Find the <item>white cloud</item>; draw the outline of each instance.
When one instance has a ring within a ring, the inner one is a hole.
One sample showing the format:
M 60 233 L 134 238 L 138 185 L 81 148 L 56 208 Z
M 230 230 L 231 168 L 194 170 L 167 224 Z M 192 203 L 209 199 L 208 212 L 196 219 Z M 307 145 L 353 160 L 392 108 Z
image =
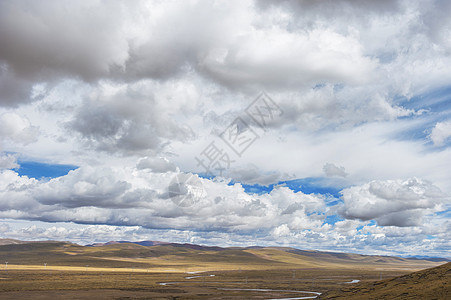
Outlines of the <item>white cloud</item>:
M 15 155 L 10 154 L 2 155 L 0 153 L 0 169 L 11 169 L 18 168 L 19 166 L 17 163 L 17 156 Z
M 0 136 L 4 139 L 9 139 L 15 142 L 23 144 L 28 144 L 34 142 L 38 138 L 39 130 L 36 126 L 32 126 L 27 118 L 21 116 L 15 113 L 4 113 L 0 115 Z
M 245 165 L 234 167 L 226 171 L 227 176 L 231 177 L 234 181 L 246 184 L 256 184 L 263 185 L 268 186 L 266 185 L 277 183 L 282 177 L 281 173 L 273 171 L 266 173 L 261 170 L 256 166 L 252 164 L 247 164 L 249 165 Z
M 10 230 L 10 226 L 7 224 L 4 223 L 0 224 L 0 233 L 4 234 L 9 232 Z
M 202 179 L 202 183 L 206 193 L 191 207 L 180 207 L 165 195 L 172 179 L 177 173 L 172 172 L 162 173 L 152 173 L 145 169 L 141 170 L 132 168 L 123 169 L 82 167 L 64 176 L 47 181 L 39 181 L 18 176 L 15 172 L 7 170 L 3 171 L 0 183 L 2 199 L 12 199 L 8 201 L 3 201 L 0 210 L 0 216 L 4 217 L 46 221 L 105 224 L 114 225 L 137 225 L 149 228 L 191 228 L 201 230 L 213 230 L 226 231 L 230 230 L 243 231 L 266 228 L 267 231 L 281 223 L 286 222 L 293 216 L 301 218 L 308 223 L 311 215 L 324 208 L 324 198 L 314 195 L 306 195 L 301 192 L 296 193 L 285 187 L 276 187 L 270 194 L 248 195 L 239 183 L 231 186 L 225 182 Z
M 373 219 L 377 221 L 379 225 L 386 226 L 413 226 L 422 224 L 422 217 L 426 215 L 443 209 L 442 204 L 450 200 L 439 188 L 426 181 L 415 178 L 403 181 L 399 180 L 375 181 L 359 186 L 348 188 L 342 191 L 342 198 L 344 202 L 339 211 L 344 217 L 354 219 L 369 220 Z
M 46 181 L 37 181 L 8 170 L 0 170 L 0 215 L 5 218 L 65 222 L 111 224 L 84 230 L 118 238 L 142 233 L 143 228 L 130 230 L 112 229 L 116 225 L 139 225 L 149 228 L 173 228 L 167 234 L 177 240 L 247 243 L 257 231 L 269 241 L 278 242 L 273 233 L 288 243 L 301 243 L 305 247 L 323 247 L 388 251 L 389 244 L 439 252 L 445 245 L 447 223 L 435 212 L 446 205 L 446 198 L 434 186 L 449 194 L 450 172 L 446 162 L 450 161 L 448 87 L 451 77 L 451 50 L 449 4 L 445 1 L 255 1 L 126 2 L 68 2 L 50 1 L 38 4 L 28 1 L 0 2 L 0 147 L 6 154 L 0 156 L 0 168 L 15 168 L 19 159 L 71 164 L 81 167 L 65 176 Z M 225 175 L 237 182 L 266 185 L 289 179 L 334 176 L 327 181 L 331 188 L 353 187 L 343 190 L 342 214 L 350 219 L 323 225 L 324 218 L 335 211 L 337 207 L 326 208 L 324 195 L 296 193 L 278 185 L 270 194 L 252 195 L 245 193 L 241 184 L 230 185 L 228 181 L 201 179 L 207 194 L 192 207 L 180 208 L 168 198 L 167 186 L 178 172 L 202 172 L 194 159 L 237 116 L 243 117 L 259 134 L 258 140 L 240 157 L 233 157 L 234 163 Z M 264 89 L 278 104 L 284 113 L 264 130 L 245 117 L 244 108 Z M 84 238 L 79 231 L 31 228 L 22 232 L 26 235 Z M 393 236 L 405 232 L 397 227 L 415 225 L 419 245 L 406 237 L 397 242 Z M 429 147 L 424 134 L 434 124 L 429 139 L 438 147 Z M 388 178 L 428 178 L 433 184 L 421 180 L 403 181 Z M 367 225 L 370 218 L 387 227 Z M 368 237 L 357 230 L 357 226 L 366 226 Z M 427 234 L 437 236 L 432 243 Z
M 249 33 L 246 39 L 236 39 L 233 44 L 227 46 L 224 50 L 225 55 L 220 58 L 211 54 L 202 62 L 202 70 L 216 80 L 232 88 L 247 88 L 252 87 L 259 91 L 264 88 L 283 87 L 293 87 L 311 84 L 319 80 L 331 82 L 363 83 L 369 81 L 376 63 L 362 54 L 359 42 L 352 37 L 342 35 L 329 30 L 313 30 L 304 34 L 298 32 L 294 33 L 275 27 L 258 29 Z M 266 46 L 271 43 L 271 47 Z
M 153 171 L 151 172 L 158 173 L 164 173 L 169 171 L 171 172 L 175 172 L 176 168 L 174 164 L 169 161 L 168 159 L 160 157 L 154 158 L 147 157 L 140 159 L 137 165 L 137 169 L 141 170 L 144 169 L 149 169 Z
M 272 235 L 276 238 L 280 238 L 280 237 L 289 235 L 290 234 L 290 230 L 287 224 L 283 224 L 277 227 L 272 231 Z
M 450 137 L 451 137 L 451 121 L 447 121 L 443 122 L 438 122 L 432 130 L 431 135 L 430 133 L 430 138 L 433 142 L 435 145 L 440 146 Z
M 3 237 L 27 240 L 60 240 L 65 239 L 83 244 L 90 244 L 96 242 L 106 242 L 112 240 L 153 240 L 225 246 L 249 246 L 252 240 L 252 245 L 285 246 L 292 246 L 302 249 L 310 249 L 334 251 L 350 251 L 357 253 L 387 255 L 422 255 L 426 253 L 431 256 L 449 257 L 448 251 L 450 244 L 450 222 L 444 222 L 443 218 L 427 219 L 423 227 L 401 227 L 387 226 L 383 227 L 356 220 L 339 221 L 333 225 L 327 224 L 304 230 L 292 229 L 285 223 L 274 228 L 269 234 L 246 232 L 195 231 L 191 230 L 162 229 L 156 230 L 133 226 L 90 225 L 68 223 L 55 223 L 16 221 L 0 219 L 0 229 L 4 228 Z M 356 229 L 363 226 L 361 230 Z
M 192 133 L 189 128 L 178 123 L 168 115 L 169 111 L 164 104 L 156 101 L 151 90 L 152 86 L 148 86 L 144 83 L 138 83 L 134 85 L 117 86 L 105 85 L 93 93 L 90 98 L 79 107 L 71 122 L 67 122 L 67 129 L 79 134 L 80 138 L 89 146 L 102 151 L 113 152 L 122 151 L 126 153 L 132 153 L 150 150 L 158 150 L 166 140 L 177 140 L 186 141 L 192 137 Z
M 334 176 L 345 177 L 348 175 L 345 171 L 345 168 L 342 166 L 337 166 L 334 164 L 330 163 L 326 163 L 323 167 L 323 172 L 324 172 L 326 176 L 330 177 Z

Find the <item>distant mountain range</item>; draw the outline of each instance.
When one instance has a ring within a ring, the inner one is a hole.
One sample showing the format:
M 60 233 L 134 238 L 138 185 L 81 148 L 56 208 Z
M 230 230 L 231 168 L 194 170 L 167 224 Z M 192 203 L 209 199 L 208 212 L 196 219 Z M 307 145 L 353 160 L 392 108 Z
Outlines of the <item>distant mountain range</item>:
M 225 248 L 214 246 L 205 246 L 193 244 L 186 243 L 180 244 L 182 243 L 176 243 L 157 241 L 139 241 L 135 242 L 127 241 L 108 241 L 110 242 L 102 243 L 96 243 L 86 246 L 99 247 L 117 244 L 134 244 L 144 246 L 171 245 L 169 246 L 179 247 L 183 247 L 191 249 L 200 250 L 213 250 L 217 251 L 224 250 Z
M 0 237 L 0 246 L 5 245 L 23 244 L 38 243 L 61 243 L 58 241 L 54 241 L 50 240 L 44 241 L 25 241 L 13 239 L 1 239 Z
M 176 243 L 160 241 L 138 241 L 134 242 L 130 241 L 111 241 L 104 243 L 96 243 L 85 246 L 100 247 L 109 245 L 120 244 L 134 244 L 144 246 L 169 245 L 175 247 L 182 247 L 197 250 L 206 250 L 219 251 L 227 249 L 260 249 L 267 248 L 282 249 L 285 251 L 292 253 L 301 254 L 307 256 L 327 258 L 333 257 L 338 258 L 348 258 L 360 256 L 361 257 L 376 257 L 373 255 L 366 255 L 347 253 L 323 251 L 307 250 L 300 250 L 295 248 L 287 247 L 266 247 L 260 246 L 238 247 L 227 247 L 227 248 L 215 246 L 208 246 L 186 243 Z M 451 261 L 451 260 L 447 258 L 428 256 L 403 256 L 402 259 L 408 259 L 425 260 L 429 261 L 438 262 Z M 385 259 L 389 257 L 395 259 L 399 259 L 402 257 L 383 256 L 379 256 Z
M 135 244 L 145 246 L 152 246 L 166 244 L 171 244 L 167 242 L 153 241 L 140 241 L 136 242 L 126 241 L 108 241 L 110 242 L 102 243 L 96 243 L 88 245 L 85 246 L 100 247 L 109 245 L 120 244 L 128 243 Z
M 429 267 L 449 261 L 449 259 L 432 257 L 411 257 L 405 258 L 393 256 L 367 255 L 348 253 L 303 250 L 287 247 L 262 247 L 258 246 L 242 247 L 227 247 L 207 246 L 185 243 L 175 243 L 160 241 L 112 241 L 105 243 L 99 243 L 83 246 L 68 242 L 50 241 L 23 241 L 11 239 L 0 239 L 0 257 L 9 258 L 12 264 L 15 257 L 19 258 L 13 263 L 22 263 L 26 261 L 31 261 L 40 255 L 49 257 L 48 261 L 52 259 L 59 264 L 72 264 L 82 257 L 88 260 L 95 260 L 91 263 L 100 265 L 99 257 L 144 258 L 159 258 L 170 257 L 170 259 L 185 260 L 189 258 L 195 261 L 199 260 L 206 255 L 215 262 L 235 260 L 239 264 L 248 260 L 253 261 L 257 264 L 262 264 L 266 262 L 282 264 L 296 264 L 302 267 L 321 267 L 327 265 L 333 266 L 362 264 L 388 266 L 388 265 L 405 266 L 419 265 L 418 269 Z M 125 260 L 122 265 L 126 265 Z
M 109 288 L 115 289 L 118 283 L 128 291 L 142 291 L 163 296 L 154 298 L 162 299 L 173 293 L 184 296 L 188 299 L 200 299 L 186 294 L 203 295 L 218 294 L 217 299 L 224 299 L 224 293 L 230 288 L 230 284 L 236 286 L 229 291 L 231 294 L 240 291 L 250 296 L 245 299 L 251 299 L 251 292 L 275 292 L 299 290 L 307 291 L 308 295 L 322 293 L 319 299 L 451 299 L 449 285 L 451 274 L 450 269 L 451 263 L 444 259 L 430 258 L 426 259 L 303 250 L 286 247 L 216 247 L 155 241 L 114 241 L 84 246 L 68 242 L 52 241 L 24 241 L 9 239 L 0 239 L 0 260 L 3 264 L 2 282 L 3 292 L 18 289 L 27 289 L 30 274 L 40 282 L 29 289 L 40 289 L 42 285 L 50 284 L 51 289 L 73 288 L 72 278 L 77 278 L 82 284 L 79 288 L 85 291 L 87 282 L 97 289 L 104 288 L 105 280 L 102 274 L 108 271 Z M 48 283 L 45 278 L 50 274 L 55 274 L 54 280 L 60 280 L 58 284 Z M 10 285 L 12 276 L 19 279 L 14 285 Z M 12 299 L 28 298 L 16 294 Z M 45 299 L 52 298 L 54 294 L 47 294 Z M 390 279 L 375 281 L 383 276 Z M 137 298 L 128 293 L 126 298 Z M 205 286 L 205 280 L 214 286 Z M 90 275 L 93 281 L 85 281 Z M 64 279 L 70 270 L 71 275 Z M 279 297 L 276 299 L 294 299 Z M 27 299 L 38 299 L 31 296 Z M 137 284 L 144 279 L 142 285 Z M 93 296 L 88 299 L 98 298 Z

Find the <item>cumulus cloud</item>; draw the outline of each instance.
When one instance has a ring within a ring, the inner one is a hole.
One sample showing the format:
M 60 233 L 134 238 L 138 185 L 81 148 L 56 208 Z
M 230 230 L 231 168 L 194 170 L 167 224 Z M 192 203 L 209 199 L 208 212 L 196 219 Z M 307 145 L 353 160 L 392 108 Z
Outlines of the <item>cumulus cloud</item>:
M 137 165 L 137 169 L 141 170 L 144 169 L 149 169 L 153 172 L 157 173 L 174 172 L 176 171 L 176 166 L 167 159 L 162 157 L 148 157 L 140 159 Z
M 155 230 L 134 226 L 91 225 L 67 223 L 52 223 L 36 222 L 32 225 L 24 221 L 16 221 L 12 223 L 0 219 L 0 231 L 3 237 L 26 240 L 61 240 L 66 239 L 83 244 L 89 244 L 97 242 L 105 242 L 113 240 L 154 240 L 222 246 L 249 246 L 249 240 L 255 245 L 292 246 L 303 249 L 310 249 L 336 251 L 351 251 L 357 253 L 388 255 L 409 255 L 413 253 L 420 255 L 427 253 L 432 256 L 448 256 L 450 223 L 439 226 L 437 222 L 427 223 L 424 228 L 416 227 L 396 227 L 392 226 L 382 227 L 355 220 L 340 221 L 333 225 L 327 224 L 315 228 L 314 233 L 310 230 L 291 230 L 287 224 L 282 224 L 276 227 L 267 235 L 250 233 L 197 231 L 184 229 L 180 230 L 172 229 L 163 229 Z M 359 232 L 356 227 L 363 227 Z M 435 238 L 427 239 L 432 234 Z
M 386 45 L 391 36 L 384 36 L 380 31 L 381 21 L 399 26 L 399 18 L 415 18 L 409 15 L 410 9 L 417 9 L 415 2 L 412 7 L 393 1 L 384 1 L 380 3 L 345 1 L 335 2 L 319 1 L 312 4 L 306 1 L 273 3 L 266 5 L 262 2 L 245 1 L 216 4 L 209 1 L 178 3 L 158 2 L 126 4 L 122 3 L 58 2 L 52 1 L 40 6 L 26 1 L 2 4 L 1 38 L 5 43 L 0 52 L 3 73 L 3 82 L 13 82 L 1 98 L 4 105 L 29 101 L 26 86 L 32 87 L 35 83 L 59 81 L 63 78 L 78 78 L 90 82 L 105 79 L 128 82 L 143 79 L 167 80 L 192 69 L 208 79 L 232 89 L 251 91 L 272 88 L 279 90 L 283 88 L 297 89 L 301 86 L 327 82 L 338 84 L 362 84 L 374 79 L 378 74 L 381 47 L 372 44 Z M 411 23 L 422 24 L 427 15 L 420 14 L 408 24 L 401 23 L 401 27 L 395 33 L 406 33 L 406 40 L 416 35 L 409 27 Z M 361 36 L 356 28 L 363 27 L 366 36 Z M 337 22 L 326 22 L 333 15 Z M 363 17 L 369 12 L 373 12 L 370 18 Z M 258 7 L 272 7 L 260 11 Z M 377 50 L 375 55 L 368 50 Z M 92 31 L 93 25 L 98 30 Z
M 109 86 L 100 89 L 82 104 L 74 116 L 73 120 L 67 123 L 66 127 L 69 131 L 77 133 L 82 140 L 90 147 L 103 151 L 112 152 L 135 153 L 150 150 L 161 150 L 162 144 L 169 140 L 187 141 L 194 135 L 188 126 L 178 123 L 171 117 L 163 113 L 166 109 L 160 106 L 165 104 L 156 102 L 148 86 L 141 84 L 131 86 L 126 85 L 118 88 Z
M 34 220 L 117 225 L 140 226 L 148 228 L 190 228 L 200 230 L 212 230 L 227 231 L 232 230 L 245 231 L 259 228 L 269 230 L 283 222 L 294 228 L 298 229 L 311 226 L 315 221 L 307 221 L 325 206 L 322 196 L 306 195 L 301 192 L 296 193 L 285 187 L 276 187 L 270 194 L 256 195 L 245 193 L 241 184 L 229 185 L 225 182 L 200 179 L 206 192 L 193 206 L 184 208 L 179 206 L 168 197 L 163 197 L 170 185 L 172 178 L 178 173 L 151 173 L 137 169 L 127 169 L 82 167 L 63 176 L 45 182 L 18 176 L 15 172 L 8 170 L 2 171 L 0 190 L 2 199 L 12 199 L 8 201 L 2 201 L 0 216 L 4 217 Z
M 51 229 L 47 226 L 12 228 L 12 235 L 28 237 L 72 237 L 81 241 L 83 234 L 122 237 L 129 235 L 168 237 L 180 241 L 245 244 L 256 235 L 268 243 L 282 242 L 305 247 L 373 251 L 374 246 L 382 252 L 401 244 L 416 251 L 445 249 L 449 225 L 437 211 L 446 209 L 447 198 L 435 185 L 449 193 L 449 170 L 444 162 L 451 160 L 450 147 L 431 149 L 424 144 L 424 133 L 435 123 L 429 138 L 437 146 L 447 145 L 449 134 L 447 95 L 451 74 L 450 4 L 445 1 L 351 1 L 192 1 L 74 2 L 48 1 L 39 4 L 24 0 L 0 3 L 0 146 L 2 151 L 40 160 L 82 166 L 65 176 L 38 181 L 9 170 L 18 167 L 15 155 L 0 155 L 0 217 L 47 222 L 73 222 L 84 229 L 70 230 L 62 225 Z M 206 193 L 191 207 L 179 207 L 169 196 L 171 181 L 183 170 L 187 176 L 198 170 L 194 158 L 237 117 L 245 115 L 244 109 L 264 89 L 278 104 L 284 114 L 262 130 L 248 117 L 243 118 L 260 135 L 253 150 L 238 158 L 223 179 L 200 179 Z M 317 178 L 329 175 L 328 188 L 340 190 L 344 183 L 355 186 L 344 189 L 342 199 L 328 200 L 325 195 L 297 193 L 284 186 L 277 186 L 268 194 L 245 192 L 240 183 L 267 185 L 293 178 Z M 332 224 L 323 221 L 337 210 L 347 219 Z M 409 226 L 421 241 L 406 236 L 403 226 Z M 409 178 L 430 178 L 434 184 L 419 179 L 387 181 L 386 178 Z M 128 231 L 119 226 L 136 226 Z M 429 235 L 434 235 L 434 242 L 427 241 Z
M 348 175 L 345 171 L 345 168 L 342 166 L 337 166 L 334 164 L 330 163 L 326 163 L 323 167 L 323 172 L 324 172 L 326 176 L 330 177 L 334 176 L 345 177 Z
M 236 13 L 240 13 L 239 9 L 248 7 L 251 3 L 224 3 L 221 7 L 211 2 L 202 1 L 198 3 L 141 2 L 137 1 L 132 5 L 120 3 L 88 2 L 63 2 L 51 1 L 42 6 L 28 1 L 13 3 L 1 3 L 0 25 L 2 29 L 0 36 L 5 46 L 0 49 L 1 85 L 8 88 L 1 90 L 1 105 L 11 106 L 29 101 L 30 89 L 34 84 L 45 82 L 56 83 L 65 78 L 76 78 L 89 82 L 95 82 L 100 79 L 107 78 L 120 81 L 133 81 L 147 78 L 160 79 L 167 79 L 177 74 L 187 66 L 196 67 L 207 53 L 216 49 L 216 44 L 228 39 L 229 34 L 243 22 L 237 22 Z M 243 12 L 241 20 L 247 20 L 247 14 Z
M 68 175 L 57 178 L 37 187 L 36 192 L 36 200 L 45 205 L 56 205 L 69 208 L 74 207 L 92 206 L 97 207 L 111 207 L 129 205 L 133 205 L 130 203 L 128 204 L 117 201 L 116 198 L 124 194 L 125 191 L 129 189 L 129 185 L 126 181 L 116 179 L 111 169 L 105 168 L 98 168 L 94 169 L 86 167 L 70 171 Z
M 279 238 L 283 236 L 286 236 L 290 234 L 290 230 L 286 223 L 281 225 L 273 229 L 272 234 L 275 238 Z
M 16 106 L 21 103 L 26 103 L 32 101 L 31 93 L 33 82 L 29 80 L 17 77 L 6 63 L 2 63 L 0 59 L 0 105 L 5 106 Z
M 26 79 L 38 82 L 50 80 L 56 80 L 59 76 L 80 77 L 89 80 L 107 74 L 111 68 L 115 66 L 120 67 L 128 57 L 128 41 L 122 36 L 124 23 L 120 20 L 126 20 L 125 11 L 120 3 L 111 3 L 107 4 L 83 2 L 62 2 L 52 1 L 43 6 L 29 1 L 21 1 L 16 3 L 1 3 L 1 10 L 0 25 L 2 29 L 0 37 L 4 42 L 4 46 L 0 49 L 0 59 L 7 65 L 10 72 L 20 80 Z M 15 92 L 11 86 L 7 92 L 11 94 Z M 8 102 L 8 98 L 0 97 Z M 26 98 L 18 100 L 26 101 Z M 91 29 L 95 27 L 95 32 Z
M 39 130 L 36 126 L 32 126 L 27 118 L 21 116 L 15 113 L 9 112 L 0 115 L 0 136 L 4 139 L 9 139 L 15 142 L 23 144 L 28 144 L 37 140 Z
M 275 171 L 267 173 L 266 174 L 255 165 L 251 164 L 247 164 L 249 165 L 244 165 L 231 168 L 231 169 L 227 170 L 227 176 L 231 177 L 234 181 L 246 184 L 254 184 L 267 185 L 277 183 L 282 177 L 280 173 Z
M 403 44 L 394 45 L 394 57 L 399 52 L 399 61 L 386 68 L 377 61 L 391 37 L 379 33 L 381 23 L 400 28 L 395 33 L 409 38 L 418 36 L 409 26 L 423 23 L 421 13 L 416 19 L 409 13 L 410 9 L 418 9 L 414 3 L 411 7 L 399 2 L 385 1 L 380 3 L 344 1 L 331 3 L 327 1 L 268 4 L 262 1 L 256 3 L 257 7 L 250 1 L 215 4 L 208 2 L 175 4 L 166 2 L 130 5 L 115 3 L 65 3 L 50 2 L 46 4 L 47 9 L 24 1 L 16 4 L 2 4 L 3 24 L 2 38 L 7 46 L 0 53 L 4 72 L 17 85 L 22 80 L 38 83 L 67 78 L 80 78 L 89 82 L 107 79 L 116 82 L 135 82 L 143 79 L 172 80 L 179 77 L 181 72 L 195 72 L 209 81 L 233 89 L 255 93 L 265 88 L 274 92 L 291 91 L 282 95 L 282 108 L 287 114 L 278 121 L 283 125 L 296 123 L 297 127 L 317 129 L 345 124 L 352 125 L 368 121 L 389 120 L 410 115 L 415 111 L 402 108 L 391 100 L 393 94 L 406 92 L 396 90 L 391 83 L 374 79 L 387 77 L 400 63 L 409 65 L 431 49 L 418 49 L 419 53 L 408 57 L 404 56 Z M 155 148 L 159 143 L 159 134 L 150 134 L 151 128 L 144 128 L 123 117 L 109 107 L 86 104 L 76 116 L 83 124 L 73 124 L 73 128 L 100 149 L 112 151 L 116 148 Z M 423 69 L 408 70 L 408 75 L 425 73 Z M 66 10 L 72 12 L 66 19 L 56 18 Z M 329 15 L 333 15 L 337 22 L 327 23 Z M 351 15 L 354 27 L 351 31 L 348 25 Z M 60 33 L 72 32 L 70 40 Z M 396 82 L 406 82 L 402 73 Z M 108 16 L 99 15 L 98 11 L 108 11 Z M 430 61 L 431 65 L 447 65 L 442 63 Z M 363 17 L 368 11 L 372 13 L 369 19 Z M 407 17 L 411 22 L 400 24 Z M 94 34 L 91 23 L 98 28 Z M 363 27 L 364 34 L 359 34 L 358 29 Z M 98 122 L 93 121 L 94 115 L 98 115 Z M 373 46 L 374 40 L 382 47 Z M 166 115 L 162 110 L 156 116 Z M 310 86 L 323 86 L 312 90 Z
M 430 133 L 430 138 L 436 146 L 440 146 L 443 145 L 446 140 L 450 137 L 451 137 L 451 121 L 446 121 L 444 122 L 438 122 L 432 130 L 431 135 Z
M 11 170 L 0 170 L 0 199 L 3 199 L 0 203 L 0 211 L 4 212 L 3 217 L 8 218 L 19 219 L 23 216 L 28 215 L 27 211 L 32 211 L 39 208 L 40 206 L 30 195 L 31 190 L 37 183 L 36 179 L 31 179 L 25 176 L 20 176 L 15 172 Z
M 351 37 L 346 37 L 328 30 L 314 30 L 305 34 L 293 33 L 274 28 L 267 30 L 258 30 L 251 34 L 245 39 L 236 40 L 235 44 L 229 45 L 220 58 L 216 55 L 207 56 L 202 63 L 203 71 L 216 80 L 230 87 L 253 87 L 259 89 L 270 87 L 294 87 L 312 83 L 322 80 L 333 82 L 363 83 L 371 78 L 372 70 L 376 67 L 376 63 L 362 54 L 359 43 Z M 264 47 L 271 42 L 271 48 Z M 359 66 L 349 69 L 349 65 Z M 263 48 L 267 51 L 258 51 Z
M 422 217 L 428 214 L 438 211 L 443 208 L 442 204 L 450 199 L 445 195 L 440 189 L 429 182 L 416 178 L 412 178 L 404 181 L 400 180 L 374 181 L 366 184 L 345 189 L 341 192 L 342 194 L 343 204 L 340 209 L 341 214 L 344 218 L 367 220 L 376 220 L 379 225 L 386 226 L 413 226 L 422 224 Z
M 5 155 L 0 154 L 0 169 L 11 169 L 18 168 L 19 166 L 17 162 L 17 156 L 12 154 L 3 154 Z

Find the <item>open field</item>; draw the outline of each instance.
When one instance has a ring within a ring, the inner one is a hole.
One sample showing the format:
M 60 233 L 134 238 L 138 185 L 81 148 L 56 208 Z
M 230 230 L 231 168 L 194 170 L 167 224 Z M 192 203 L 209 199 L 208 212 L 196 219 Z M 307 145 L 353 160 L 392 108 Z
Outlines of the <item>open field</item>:
M 284 290 L 300 290 L 318 292 L 323 292 L 338 289 L 344 284 L 355 279 L 366 281 L 373 281 L 379 279 L 381 273 L 376 271 L 325 269 L 291 269 L 219 271 L 194 274 L 163 272 L 165 273 L 151 272 L 147 273 L 142 270 L 126 271 L 119 272 L 90 270 L 86 271 L 75 271 L 68 267 L 66 271 L 62 266 L 59 270 L 34 270 L 28 269 L 2 271 L 0 279 L 0 299 L 36 299 L 48 297 L 71 299 L 79 299 L 83 295 L 87 298 L 108 299 L 121 299 L 121 297 L 129 297 L 133 299 L 243 299 L 251 298 L 260 299 L 308 296 L 308 294 L 301 294 L 293 292 L 264 292 L 237 290 L 220 290 L 224 289 L 261 289 Z M 386 278 L 402 274 L 402 272 L 387 271 L 382 274 Z M 160 283 L 170 283 L 165 285 Z
M 133 244 L 118 244 L 99 247 L 89 247 L 59 242 L 14 244 L 0 246 L 0 260 L 9 262 L 0 268 L 0 299 L 157 299 L 276 299 L 296 297 L 316 297 L 318 293 L 337 291 L 351 285 L 351 281 L 358 280 L 364 283 L 371 283 L 380 279 L 388 279 L 414 271 L 439 265 L 445 263 L 389 257 L 307 251 L 302 251 L 289 248 L 226 248 L 212 249 L 207 247 L 195 249 L 182 245 L 159 245 L 150 247 Z

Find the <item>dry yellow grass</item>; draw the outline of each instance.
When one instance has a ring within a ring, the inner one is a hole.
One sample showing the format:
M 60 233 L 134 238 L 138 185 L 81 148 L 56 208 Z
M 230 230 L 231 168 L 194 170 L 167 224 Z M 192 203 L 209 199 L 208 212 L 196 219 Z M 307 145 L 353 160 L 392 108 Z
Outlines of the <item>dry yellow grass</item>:
M 331 291 L 321 295 L 320 299 L 346 299 L 355 300 L 378 299 L 441 299 L 446 300 L 451 299 L 451 262 L 441 266 L 412 273 L 398 277 L 374 282 L 368 282 L 351 286 L 347 286 L 339 290 Z
M 283 292 L 291 290 L 303 290 L 321 292 L 339 290 L 345 282 L 356 279 L 366 282 L 372 282 L 378 279 L 382 269 L 384 278 L 408 273 L 408 269 L 417 270 L 437 265 L 435 262 L 394 258 L 300 251 L 282 248 L 236 249 L 213 250 L 209 249 L 197 249 L 169 246 L 156 246 L 148 247 L 132 244 L 123 244 L 100 247 L 86 247 L 64 243 L 41 243 L 37 244 L 20 244 L 0 246 L 0 260 L 9 261 L 7 270 L 0 268 L 0 299 L 49 299 L 111 299 L 124 297 L 148 299 L 216 299 L 284 298 L 300 296 L 293 292 Z M 277 291 L 263 293 L 258 291 L 232 290 L 236 288 L 253 289 L 272 289 Z M 185 272 L 205 272 L 200 274 L 190 275 Z M 160 282 L 173 282 L 163 287 Z

